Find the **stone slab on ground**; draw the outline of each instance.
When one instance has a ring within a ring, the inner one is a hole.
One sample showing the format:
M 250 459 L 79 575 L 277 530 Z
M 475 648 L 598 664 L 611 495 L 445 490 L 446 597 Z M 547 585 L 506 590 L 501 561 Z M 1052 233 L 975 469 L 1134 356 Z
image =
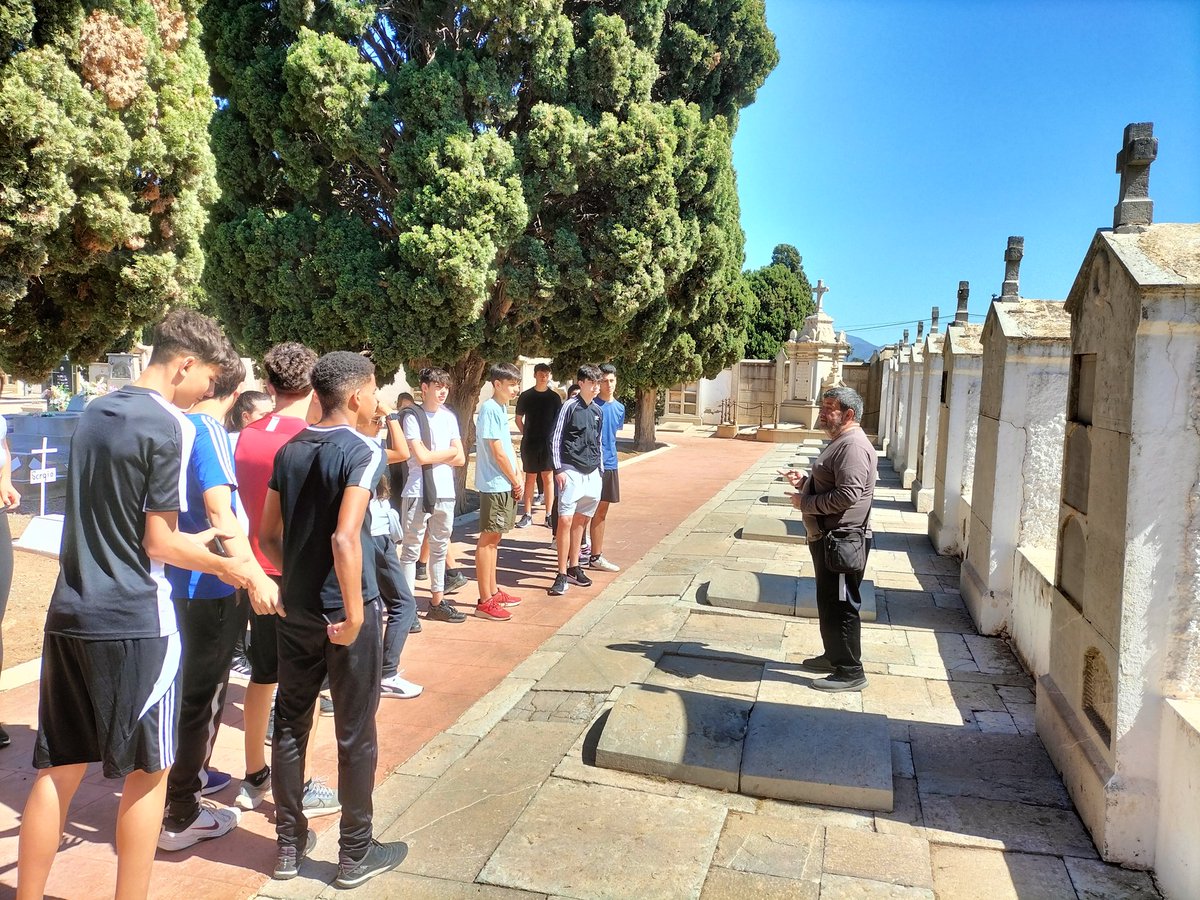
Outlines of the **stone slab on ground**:
M 794 568 L 784 565 L 772 566 L 764 564 L 759 571 L 747 571 L 724 566 L 715 566 L 711 571 L 706 596 L 708 604 L 715 607 L 806 618 L 818 618 L 815 578 L 791 574 Z M 860 616 L 863 622 L 875 622 L 877 617 L 876 593 L 873 581 L 867 579 L 860 586 L 861 607 Z
M 645 680 L 645 684 L 660 687 L 753 700 L 757 697 L 763 674 L 763 665 L 716 658 L 704 658 L 665 653 L 656 664 L 655 668 Z
M 752 709 L 742 756 L 741 792 L 757 796 L 860 809 L 890 811 L 893 806 L 891 751 L 887 716 L 759 702 Z
M 825 829 L 822 825 L 808 821 L 789 820 L 772 816 L 731 811 L 728 815 L 713 860 L 713 865 L 733 870 L 806 882 L 818 889 L 821 875 Z
M 1072 802 L 1038 737 L 1013 734 L 971 732 L 954 726 L 921 725 L 913 723 L 910 727 L 912 763 L 923 793 L 976 797 L 984 799 L 1017 801 L 1034 805 L 1072 809 Z
M 612 646 L 615 642 L 605 638 L 595 639 L 589 637 L 581 640 L 565 652 L 562 657 L 537 683 L 538 690 L 547 690 L 597 692 L 610 690 L 614 685 L 624 685 L 639 681 L 647 675 L 661 652 L 652 641 L 640 649 L 621 645 L 619 650 Z
M 1074 811 L 998 800 L 928 794 L 920 790 L 921 806 L 929 840 L 936 843 L 1043 854 L 1055 854 L 1096 859 L 1097 854 L 1091 839 Z
M 739 535 L 742 540 L 781 543 L 807 544 L 807 533 L 802 520 L 780 518 L 775 516 L 752 514 L 746 518 Z
M 1075 893 L 1066 867 L 1059 857 L 1016 853 L 1006 853 L 996 850 L 936 845 L 932 850 L 934 884 L 939 900 L 972 900 L 984 896 L 991 900 L 1028 900 L 1035 897 L 1050 900 L 1075 897 Z
M 540 789 L 480 873 L 481 882 L 572 898 L 667 900 L 700 895 L 726 809 L 698 800 L 677 798 L 553 778 Z
M 930 848 L 928 842 L 920 838 L 833 827 L 829 827 L 826 831 L 823 871 L 830 874 L 843 875 L 910 887 L 933 888 L 930 859 Z
M 662 777 L 732 792 L 738 792 L 740 761 L 752 700 L 645 685 L 631 685 L 622 692 L 608 718 L 596 749 L 596 764 L 608 768 Z
M 793 575 L 776 572 L 762 571 L 758 572 L 737 570 L 717 566 L 712 572 L 706 595 L 707 602 L 714 607 L 737 609 L 788 616 L 794 616 L 796 612 L 798 579 Z
M 584 725 L 543 722 L 500 722 L 465 756 L 457 761 L 392 824 L 379 835 L 380 840 L 405 840 L 411 848 L 403 868 L 407 873 L 472 882 L 535 793 L 574 742 Z

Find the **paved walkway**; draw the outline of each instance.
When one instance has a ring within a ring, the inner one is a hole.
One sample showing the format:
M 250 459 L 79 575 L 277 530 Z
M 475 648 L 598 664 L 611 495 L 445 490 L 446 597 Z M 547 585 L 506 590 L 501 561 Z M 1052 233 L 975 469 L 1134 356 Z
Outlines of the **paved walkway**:
M 553 598 L 545 594 L 555 562 L 548 529 L 537 524 L 507 537 L 500 555 L 500 582 L 526 600 L 509 623 L 493 623 L 471 617 L 461 626 L 432 621 L 408 641 L 402 660 L 408 678 L 426 687 L 423 696 L 413 701 L 383 700 L 378 718 L 381 748 L 377 779 L 380 783 L 424 745 L 459 721 L 461 716 L 557 634 L 561 626 L 608 588 L 615 576 L 593 572 L 594 586 L 588 589 L 572 588 L 565 597 Z M 616 562 L 639 561 L 694 511 L 738 477 L 767 451 L 767 445 L 666 433 L 661 437 L 673 445 L 622 466 L 623 502 L 614 509 L 605 553 Z M 236 838 L 226 838 L 176 854 L 160 853 L 155 865 L 152 896 L 195 899 L 252 897 L 261 887 L 274 861 L 273 808 L 269 802 L 244 816 Z M 116 871 L 111 828 L 118 800 L 110 783 L 94 772 L 86 778 L 72 807 L 64 843 L 47 888 L 49 896 L 76 899 L 110 897 Z M 37 682 L 0 692 L 0 715 L 14 741 L 0 756 L 0 897 L 7 896 L 15 883 L 19 819 L 32 777 L 31 756 L 37 709 Z M 244 769 L 241 723 L 242 685 L 234 682 L 213 765 L 240 777 Z M 336 755 L 330 718 L 322 720 L 314 766 L 336 786 Z M 454 552 L 471 575 L 475 531 L 457 530 Z M 396 818 L 382 786 L 377 799 L 377 814 L 383 822 Z M 475 600 L 473 583 L 454 595 L 467 610 Z M 313 820 L 321 833 L 336 825 L 337 816 Z M 211 799 L 232 804 L 234 787 Z M 422 607 L 427 596 L 418 584 L 418 600 Z
M 429 625 L 405 653 L 409 676 L 429 686 L 427 698 L 385 703 L 380 719 L 384 752 L 376 798 L 376 828 L 382 840 L 404 839 L 412 848 L 403 866 L 360 889 L 355 896 L 437 898 L 890 898 L 1085 899 L 1157 897 L 1150 877 L 1103 864 L 1034 733 L 1032 685 L 1002 640 L 977 636 L 957 591 L 957 562 L 933 554 L 919 516 L 885 464 L 874 513 L 877 542 L 869 574 L 878 589 L 878 622 L 864 627 L 864 656 L 871 683 L 864 693 L 818 697 L 798 675 L 774 686 L 773 702 L 824 703 L 888 716 L 895 788 L 895 811 L 884 814 L 760 799 L 595 767 L 594 751 L 606 712 L 627 685 L 645 681 L 662 654 L 689 645 L 783 669 L 820 648 L 815 621 L 716 610 L 704 604 L 704 587 L 715 563 L 754 570 L 768 561 L 810 566 L 804 546 L 739 540 L 734 533 L 747 512 L 776 513 L 743 488 L 787 459 L 788 448 L 684 438 L 676 448 L 622 470 L 627 497 L 614 521 L 613 559 L 636 562 L 618 576 L 553 602 L 539 593 L 547 550 L 528 532 L 504 561 L 528 598 L 513 624 Z M 328 819 L 313 857 L 293 882 L 264 881 L 271 858 L 271 831 L 265 815 L 247 815 L 236 841 L 226 840 L 157 862 L 155 895 L 333 897 L 337 836 Z M 95 780 L 68 825 L 68 843 L 52 881 L 52 893 L 73 898 L 103 895 L 112 878 L 111 791 Z M 11 885 L 16 806 L 24 797 L 27 770 L 0 772 L 0 859 L 10 861 L 0 880 Z M 16 722 L 16 759 L 27 759 L 32 707 L 30 688 L 0 697 L 0 719 Z M 217 762 L 238 771 L 236 712 L 221 742 Z M 333 759 L 326 734 L 322 760 Z

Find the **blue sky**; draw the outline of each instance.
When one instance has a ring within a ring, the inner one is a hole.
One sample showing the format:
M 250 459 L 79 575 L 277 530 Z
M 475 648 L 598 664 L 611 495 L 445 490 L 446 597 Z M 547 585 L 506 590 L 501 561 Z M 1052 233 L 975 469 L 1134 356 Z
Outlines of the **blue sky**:
M 1020 293 L 1034 299 L 1064 299 L 1096 228 L 1110 227 L 1119 184 L 1114 164 L 1126 123 L 1152 120 L 1160 148 L 1149 179 L 1157 222 L 1200 222 L 1200 4 L 1192 0 L 1041 0 L 767 0 L 768 20 L 780 50 L 780 63 L 741 118 L 734 146 L 748 269 L 765 265 L 778 242 L 797 246 L 812 284 L 820 277 L 830 288 L 825 304 L 836 324 L 880 346 L 898 339 L 904 324 L 878 329 L 869 326 L 928 320 L 931 305 L 940 305 L 943 324 L 954 312 L 959 279 L 970 280 L 972 321 L 982 321 L 993 293 L 999 294 L 1007 236 L 1025 236 Z

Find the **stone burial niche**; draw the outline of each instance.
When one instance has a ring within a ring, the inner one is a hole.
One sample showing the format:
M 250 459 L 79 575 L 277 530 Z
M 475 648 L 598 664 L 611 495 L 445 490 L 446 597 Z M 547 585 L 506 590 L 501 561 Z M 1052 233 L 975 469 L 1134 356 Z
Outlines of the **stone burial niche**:
M 1154 867 L 1159 806 L 1171 794 L 1159 765 L 1167 701 L 1200 692 L 1200 603 L 1195 592 L 1200 574 L 1200 436 L 1200 224 L 1152 224 L 1145 188 L 1156 145 L 1149 124 L 1129 126 L 1119 162 L 1123 192 L 1112 231 L 1097 231 L 1066 301 L 1071 320 L 1071 356 L 1055 569 L 1056 596 L 1051 613 L 1049 672 L 1038 680 L 1037 728 L 1103 858 L 1139 868 Z

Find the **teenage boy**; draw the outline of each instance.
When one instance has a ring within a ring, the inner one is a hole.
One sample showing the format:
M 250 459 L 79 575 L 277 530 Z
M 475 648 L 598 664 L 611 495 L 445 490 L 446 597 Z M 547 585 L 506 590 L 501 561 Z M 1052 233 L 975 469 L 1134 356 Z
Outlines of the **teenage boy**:
M 415 585 L 417 565 L 422 543 L 428 530 L 430 554 L 429 568 L 431 597 L 426 619 L 457 623 L 465 621 L 465 615 L 443 599 L 445 584 L 445 563 L 453 527 L 455 500 L 454 467 L 466 465 L 458 422 L 455 416 L 445 405 L 449 392 L 449 374 L 441 368 L 423 368 L 420 373 L 421 407 L 408 409 L 401 413 L 403 430 L 410 452 L 408 461 L 409 473 L 402 496 L 401 517 L 404 535 L 401 560 L 408 585 Z
M 520 393 L 517 401 L 515 422 L 521 435 L 521 460 L 525 473 L 523 513 L 516 525 L 522 529 L 532 523 L 532 508 L 534 491 L 539 478 L 544 482 L 543 493 L 547 515 L 547 524 L 550 524 L 550 512 L 553 508 L 555 489 L 549 444 L 552 431 L 562 404 L 559 394 L 548 386 L 553 372 L 547 363 L 537 363 L 534 368 L 535 386 Z
M 507 407 L 520 382 L 520 371 L 511 362 L 491 365 L 488 375 L 494 395 L 482 403 L 476 422 L 477 445 L 475 480 L 480 499 L 480 533 L 477 544 L 476 573 L 480 599 L 475 610 L 475 616 L 496 621 L 507 621 L 512 617 L 507 609 L 519 605 L 520 599 L 499 588 L 497 581 L 498 548 L 503 534 L 513 528 L 517 502 L 522 496 L 523 479 L 517 464 L 508 424 Z
M 237 810 L 200 806 L 199 795 L 215 792 L 229 783 L 229 776 L 206 769 L 214 745 L 226 699 L 230 665 L 238 638 L 245 630 L 247 610 L 233 586 L 211 575 L 168 565 L 166 573 L 172 589 L 182 646 L 181 706 L 176 759 L 168 777 L 167 806 L 158 843 L 159 850 L 176 851 L 228 833 L 239 823 Z M 187 509 L 179 514 L 179 530 L 196 535 L 213 526 L 223 535 L 223 546 L 231 556 L 253 558 L 251 547 L 235 510 L 236 481 L 230 437 L 222 425 L 238 398 L 237 388 L 247 375 L 242 361 L 233 356 L 216 377 L 212 397 L 194 405 L 187 416 L 195 428 L 196 435 L 186 470 Z M 257 596 L 277 596 L 277 588 L 256 562 L 252 564 Z M 275 606 L 261 609 L 262 613 L 276 612 Z
M 620 571 L 620 567 L 606 559 L 603 554 L 606 520 L 610 505 L 620 501 L 616 435 L 625 422 L 626 410 L 624 404 L 615 398 L 617 375 L 615 366 L 609 362 L 600 366 L 601 377 L 598 396 L 595 401 L 601 412 L 602 484 L 599 502 L 589 527 L 590 538 L 588 558 L 580 560 L 581 565 L 586 564 L 595 569 L 611 572 Z
M 579 555 L 584 529 L 597 508 L 602 484 L 602 456 L 600 442 L 601 411 L 593 402 L 599 388 L 601 373 L 595 365 L 582 365 L 576 374 L 580 390 L 578 395 L 564 403 L 558 415 L 550 443 L 558 497 L 557 554 L 558 569 L 549 593 L 556 596 L 565 594 L 569 583 L 586 587 L 592 583 L 579 563 Z
M 318 355 L 302 343 L 286 342 L 273 346 L 264 357 L 267 393 L 274 398 L 274 412 L 248 425 L 241 433 L 234 454 L 236 474 L 249 523 L 249 538 L 255 557 L 265 572 L 278 584 L 281 579 L 280 569 L 264 553 L 260 541 L 264 503 L 276 453 L 287 441 L 307 428 L 314 406 L 311 374 Z M 244 742 L 247 771 L 235 802 L 242 810 L 256 809 L 271 788 L 271 771 L 264 751 L 278 675 L 277 624 L 279 617 L 254 613 L 250 617 L 250 640 L 246 653 L 252 669 L 244 700 Z M 309 780 L 305 797 L 307 815 L 333 814 L 339 810 L 337 795 L 319 778 Z
M 378 753 L 375 717 L 378 706 L 381 663 L 381 614 L 374 556 L 366 514 L 376 484 L 384 474 L 385 457 L 378 443 L 359 432 L 374 417 L 377 403 L 374 364 L 359 354 L 338 350 L 320 357 L 310 376 L 322 411 L 320 421 L 294 437 L 277 454 L 263 510 L 261 548 L 283 574 L 282 589 L 289 615 L 277 622 L 279 645 L 279 686 L 272 753 L 277 842 L 276 879 L 291 879 L 316 842 L 309 828 L 303 804 L 303 764 L 318 695 L 327 677 L 333 700 L 338 752 L 339 795 L 342 801 L 337 886 L 349 889 L 398 866 L 408 851 L 404 842 L 378 843 L 372 836 L 372 793 Z
M 23 814 L 17 858 L 17 898 L 42 898 L 73 796 L 90 762 L 101 761 L 106 778 L 124 779 L 116 823 L 117 867 L 115 897 L 145 897 L 164 808 L 168 771 L 175 757 L 179 709 L 180 638 L 164 564 L 215 575 L 229 584 L 252 588 L 252 560 L 245 556 L 226 557 L 207 548 L 217 529 L 187 536 L 178 529 L 178 515 L 188 507 L 183 483 L 196 429 L 181 412 L 212 393 L 214 378 L 235 354 L 216 321 L 188 310 L 175 310 L 156 328 L 150 364 L 135 382 L 94 400 L 81 416 L 72 440 L 59 575 L 46 616 L 34 765 L 38 770 Z M 270 595 L 256 597 L 256 602 L 275 602 Z

